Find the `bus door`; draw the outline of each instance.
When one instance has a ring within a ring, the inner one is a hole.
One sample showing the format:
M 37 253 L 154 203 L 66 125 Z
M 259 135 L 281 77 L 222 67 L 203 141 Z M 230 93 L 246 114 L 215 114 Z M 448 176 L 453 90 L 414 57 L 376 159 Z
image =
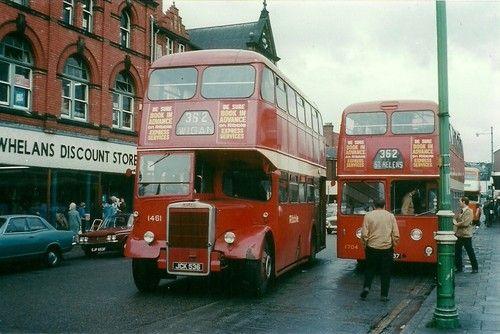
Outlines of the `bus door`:
M 395 215 L 398 225 L 400 233 L 400 242 L 395 251 L 396 260 L 401 260 L 409 262 L 435 262 L 436 249 L 435 245 L 434 234 L 437 230 L 437 182 L 434 180 L 395 180 L 391 182 L 391 201 L 390 209 Z
M 340 210 L 337 221 L 337 257 L 342 258 L 364 259 L 364 253 L 362 245 L 360 240 L 362 223 L 365 214 L 374 209 L 374 201 L 377 199 L 385 198 L 385 182 L 382 180 L 359 180 L 347 181 L 339 182 L 340 200 Z

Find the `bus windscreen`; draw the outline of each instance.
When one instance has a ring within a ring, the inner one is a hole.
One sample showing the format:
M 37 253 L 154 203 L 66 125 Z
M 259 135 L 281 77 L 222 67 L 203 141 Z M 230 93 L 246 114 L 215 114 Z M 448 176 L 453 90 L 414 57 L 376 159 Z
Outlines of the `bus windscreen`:
M 348 135 L 365 135 L 369 134 L 373 135 L 382 134 L 386 133 L 387 127 L 387 118 L 385 112 L 371 112 L 367 113 L 351 113 L 346 115 L 346 124 L 345 128 Z
M 434 132 L 434 113 L 429 110 L 424 111 L 400 111 L 392 113 L 391 124 L 391 129 L 394 134 L 429 134 Z
M 148 94 L 148 98 L 151 100 L 174 100 L 189 99 L 193 97 L 196 91 L 197 71 L 195 68 L 190 67 L 186 68 L 173 68 L 157 69 L 151 73 Z
M 249 65 L 236 65 L 232 66 L 211 66 L 204 70 L 201 88 L 202 96 L 206 98 L 246 98 L 251 96 L 254 92 L 255 80 L 255 69 Z

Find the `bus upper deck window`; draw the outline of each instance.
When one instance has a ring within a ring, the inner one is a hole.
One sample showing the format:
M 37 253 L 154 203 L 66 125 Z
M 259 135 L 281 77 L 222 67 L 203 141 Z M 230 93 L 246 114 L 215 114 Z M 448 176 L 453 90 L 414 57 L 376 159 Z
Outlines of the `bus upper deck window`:
M 233 65 L 229 66 L 212 66 L 204 69 L 201 87 L 202 96 L 206 98 L 247 98 L 253 95 L 255 83 L 255 70 L 253 66 L 249 65 Z
M 424 111 L 400 111 L 392 113 L 391 122 L 392 132 L 395 134 L 415 134 L 434 133 L 434 112 L 429 110 Z
M 151 73 L 148 91 L 148 98 L 151 100 L 172 100 L 189 99 L 193 97 L 196 90 L 197 70 L 194 68 L 167 68 L 163 69 L 157 69 Z
M 349 135 L 377 135 L 386 133 L 387 129 L 387 118 L 384 112 L 365 112 L 361 113 L 351 113 L 346 115 L 346 133 Z
M 262 72 L 261 87 L 261 95 L 263 99 L 274 104 L 275 100 L 274 83 L 274 79 L 273 72 L 269 69 L 266 67 L 264 67 Z

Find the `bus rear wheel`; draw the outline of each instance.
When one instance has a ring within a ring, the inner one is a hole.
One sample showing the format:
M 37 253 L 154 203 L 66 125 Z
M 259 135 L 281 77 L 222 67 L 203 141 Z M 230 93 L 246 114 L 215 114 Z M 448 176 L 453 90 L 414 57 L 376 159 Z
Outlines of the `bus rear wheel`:
M 158 286 L 160 280 L 160 276 L 158 270 L 156 266 L 156 261 L 153 259 L 133 259 L 132 264 L 133 276 L 134 282 L 137 288 L 141 292 L 151 292 L 155 290 Z

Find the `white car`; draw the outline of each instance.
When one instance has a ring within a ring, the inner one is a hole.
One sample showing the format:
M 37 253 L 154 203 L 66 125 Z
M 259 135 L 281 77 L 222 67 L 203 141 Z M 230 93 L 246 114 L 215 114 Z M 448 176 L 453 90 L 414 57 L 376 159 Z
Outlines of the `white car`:
M 328 205 L 327 203 L 326 221 L 326 225 L 327 233 L 330 234 L 336 234 L 337 232 L 337 203 L 329 203 Z

